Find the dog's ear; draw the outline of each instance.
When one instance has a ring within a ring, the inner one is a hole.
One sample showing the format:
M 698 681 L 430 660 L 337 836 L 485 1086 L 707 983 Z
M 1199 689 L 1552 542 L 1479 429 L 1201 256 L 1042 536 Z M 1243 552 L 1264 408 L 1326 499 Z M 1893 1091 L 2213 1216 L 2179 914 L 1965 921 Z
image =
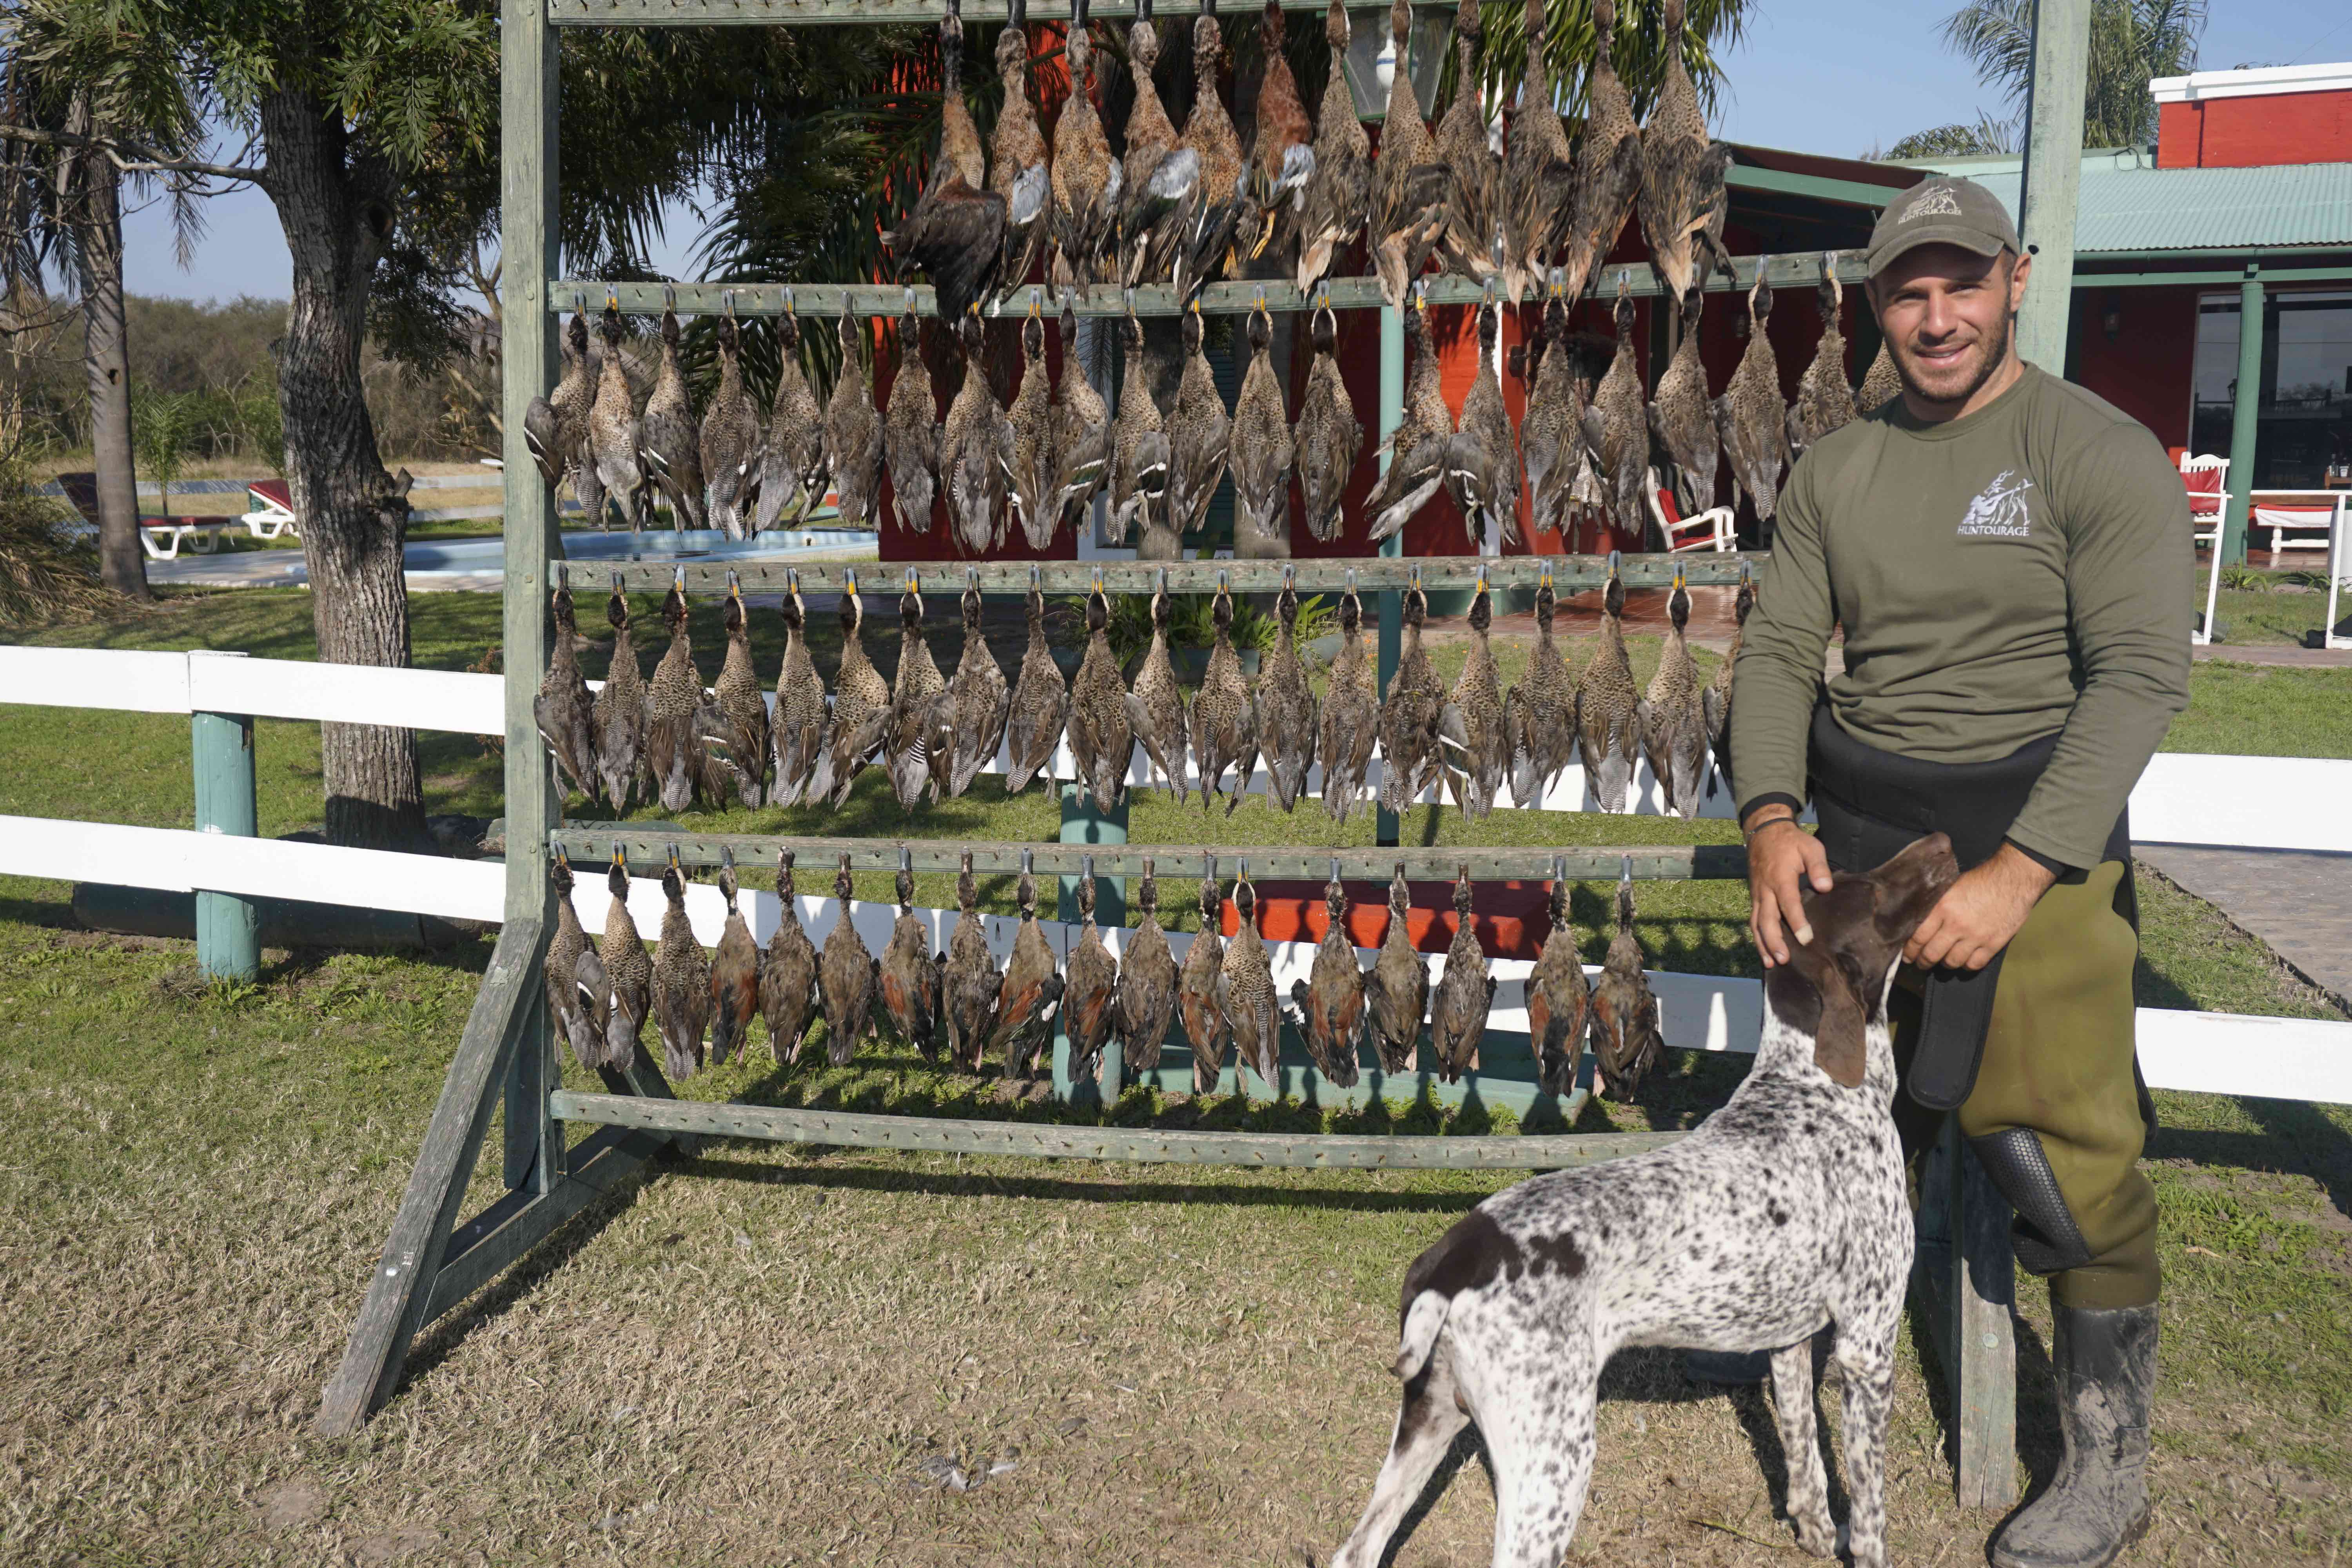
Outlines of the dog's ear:
M 1767 1006 L 1787 1026 L 1814 1037 L 1816 1063 L 1832 1080 L 1848 1089 L 1861 1086 L 1866 1072 L 1865 1007 L 1858 963 L 1848 954 L 1826 952 L 1826 943 L 1818 942 L 1793 950 L 1791 963 L 1775 967 L 1766 978 Z

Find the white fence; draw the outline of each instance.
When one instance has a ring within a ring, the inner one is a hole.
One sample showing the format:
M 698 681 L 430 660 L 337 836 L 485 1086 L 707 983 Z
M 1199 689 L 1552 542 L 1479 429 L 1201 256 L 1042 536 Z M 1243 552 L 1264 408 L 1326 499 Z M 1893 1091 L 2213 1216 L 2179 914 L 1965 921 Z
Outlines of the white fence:
M 101 823 L 0 816 L 0 871 L 29 876 L 373 907 L 492 923 L 504 918 L 503 865 Z M 204 711 L 381 724 L 478 734 L 503 734 L 503 682 L 499 676 L 354 667 L 212 654 L 0 647 L 0 702 L 176 713 Z M 2333 807 L 2352 798 L 2352 761 L 2163 753 L 2154 759 L 2130 799 L 2135 836 L 2142 841 L 2352 853 L 2352 815 Z M 2352 1103 L 2352 1023 L 2140 1008 L 2139 1059 L 2152 1087 L 2205 1092 Z M 1679 1048 L 1753 1051 L 1761 1020 L 1761 986 L 1753 980 L 1656 972 L 1665 1038 Z M 1523 1033 L 1526 961 L 1497 960 L 1494 1028 Z M 573 904 L 589 931 L 602 931 L 609 899 L 599 867 L 578 866 Z M 715 944 L 724 916 L 717 889 L 697 883 L 687 889 L 687 910 L 705 944 Z M 642 930 L 656 930 L 664 905 L 658 884 L 640 878 L 630 887 L 630 913 Z M 1270 943 L 1278 990 L 1308 973 L 1310 943 Z M 861 937 L 878 952 L 897 913 L 886 903 L 851 905 Z M 773 893 L 747 889 L 740 901 L 756 936 L 763 942 L 782 913 Z M 803 923 L 821 943 L 839 908 L 833 899 L 806 894 L 797 900 Z M 954 911 L 919 910 L 944 947 Z M 1546 797 L 1564 806 L 1583 797 L 1580 773 Z M 1008 951 L 1014 921 L 990 916 L 992 945 Z M 1041 921 L 1059 952 L 1075 940 L 1076 928 Z M 766 881 L 772 868 L 744 866 L 745 879 Z M 1645 790 L 1635 810 L 1655 813 L 1654 793 Z M 804 885 L 830 868 L 802 866 Z M 2280 799 L 2308 804 L 2282 814 Z M 1124 933 L 1104 932 L 1116 951 Z M 1171 933 L 1180 954 L 1189 938 Z

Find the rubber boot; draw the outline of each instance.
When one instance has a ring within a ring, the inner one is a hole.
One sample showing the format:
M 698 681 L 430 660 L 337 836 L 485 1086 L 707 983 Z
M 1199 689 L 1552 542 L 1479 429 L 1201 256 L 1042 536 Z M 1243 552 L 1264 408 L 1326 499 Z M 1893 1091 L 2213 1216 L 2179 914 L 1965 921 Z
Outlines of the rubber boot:
M 2158 1333 L 2158 1309 L 2151 1306 L 2095 1310 L 2054 1305 L 2053 1368 L 2063 1442 L 2063 1461 L 2051 1486 L 2038 1500 L 2008 1520 L 1991 1542 L 1990 1559 L 1997 1568 L 2104 1568 L 2147 1531 L 2150 1514 L 2145 1474 Z

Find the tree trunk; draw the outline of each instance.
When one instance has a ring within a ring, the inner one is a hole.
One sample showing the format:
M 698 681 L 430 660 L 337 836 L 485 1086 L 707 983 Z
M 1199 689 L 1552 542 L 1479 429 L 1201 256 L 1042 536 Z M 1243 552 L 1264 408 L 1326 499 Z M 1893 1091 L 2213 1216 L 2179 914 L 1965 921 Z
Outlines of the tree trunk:
M 383 469 L 362 387 L 360 360 L 373 271 L 392 227 L 388 174 L 378 162 L 353 150 L 340 116 L 306 94 L 281 90 L 263 99 L 259 117 L 268 156 L 266 188 L 278 209 L 292 261 L 292 300 L 278 367 L 288 479 L 304 543 L 320 658 L 327 662 L 403 667 L 410 662 L 410 634 L 402 552 L 409 508 L 405 496 Z M 322 724 L 326 837 L 340 846 L 428 850 L 414 731 L 383 726 Z
M 122 273 L 122 243 L 119 200 L 120 173 L 101 156 L 77 159 L 80 213 L 73 247 L 82 302 L 86 368 L 99 511 L 100 577 L 105 586 L 142 601 L 152 598 L 144 572 L 144 553 L 138 536 L 139 514 L 134 466 Z

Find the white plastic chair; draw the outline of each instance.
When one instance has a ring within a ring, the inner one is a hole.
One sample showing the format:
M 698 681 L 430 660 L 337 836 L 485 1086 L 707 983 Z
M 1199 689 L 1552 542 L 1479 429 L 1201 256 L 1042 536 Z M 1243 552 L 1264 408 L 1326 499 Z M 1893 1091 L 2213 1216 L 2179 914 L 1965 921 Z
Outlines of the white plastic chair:
M 2202 623 L 2191 632 L 2193 643 L 2209 644 L 2218 605 L 2218 588 L 2221 560 L 2221 541 L 2229 501 L 2226 481 L 2231 459 L 2214 455 L 2193 455 L 2184 452 L 2180 458 L 2180 468 L 2189 497 L 2194 544 L 2210 550 L 2209 586 Z
M 1671 489 L 1662 485 L 1658 472 L 1653 467 L 1645 472 L 1644 488 L 1650 512 L 1671 554 L 1711 549 L 1719 553 L 1736 549 L 1736 512 L 1734 508 L 1717 506 L 1686 519 L 1680 516 L 1678 506 Z

